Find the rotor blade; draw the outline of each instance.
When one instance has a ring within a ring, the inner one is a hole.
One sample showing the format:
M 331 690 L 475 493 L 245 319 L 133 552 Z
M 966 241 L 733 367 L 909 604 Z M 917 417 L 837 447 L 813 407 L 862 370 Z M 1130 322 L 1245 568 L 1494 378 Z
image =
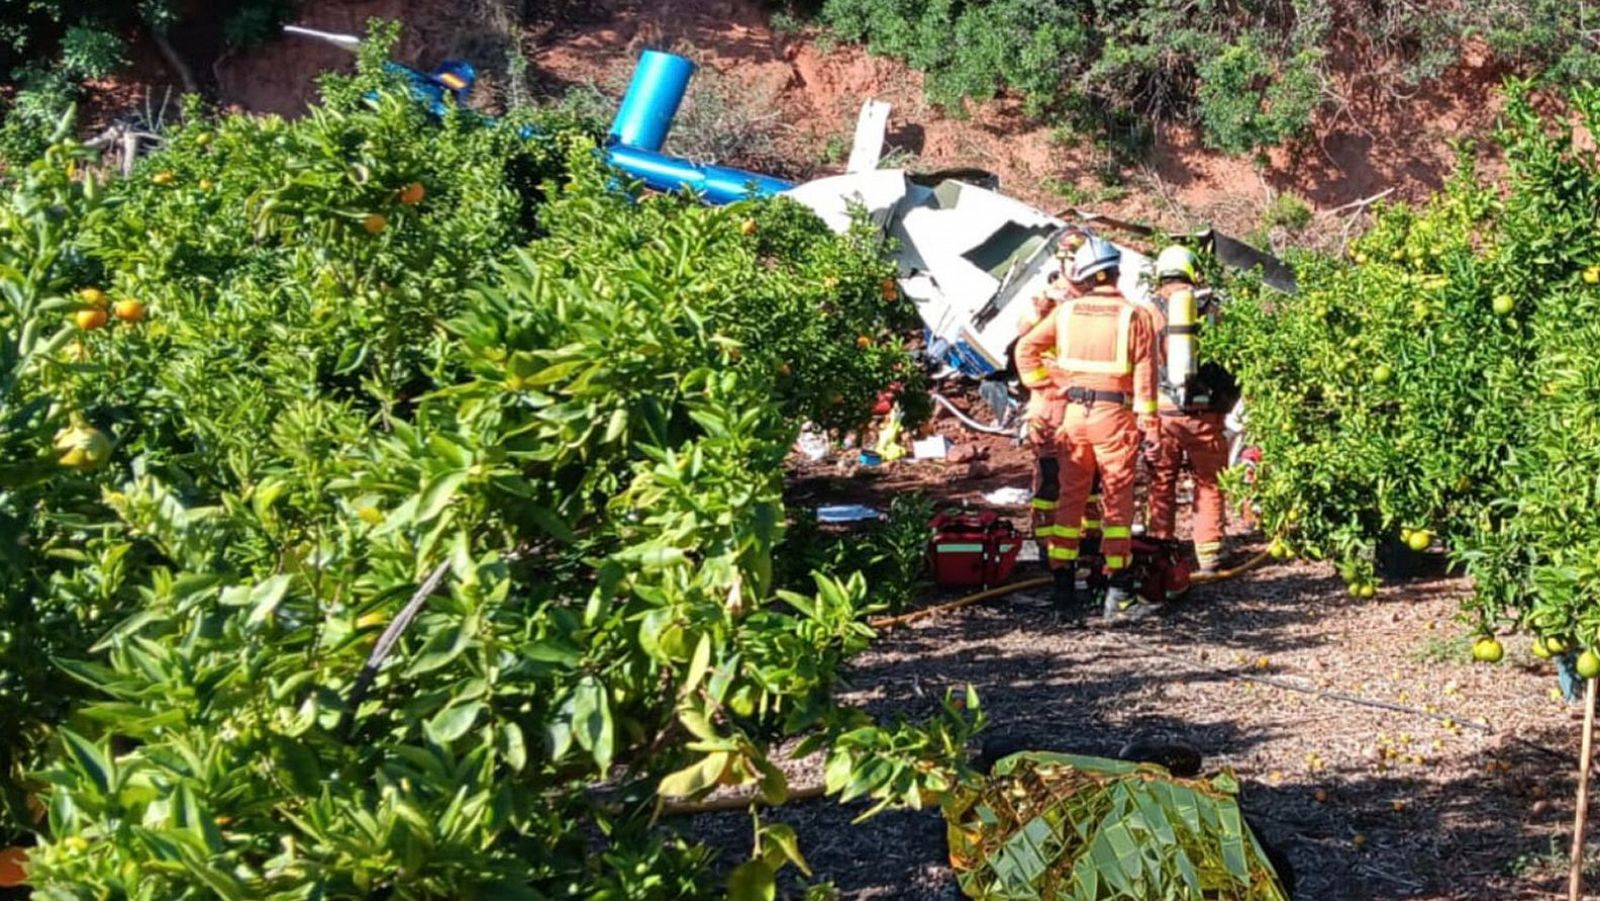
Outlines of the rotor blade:
M 287 24 L 283 29 L 286 34 L 296 35 L 322 41 L 355 53 L 360 48 L 361 38 L 352 35 L 331 33 Z

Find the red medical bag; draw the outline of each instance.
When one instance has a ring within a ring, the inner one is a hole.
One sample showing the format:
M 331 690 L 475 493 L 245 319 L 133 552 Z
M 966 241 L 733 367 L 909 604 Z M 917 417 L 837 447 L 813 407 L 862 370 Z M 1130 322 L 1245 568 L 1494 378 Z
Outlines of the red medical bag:
M 936 584 L 945 587 L 983 587 L 1002 583 L 1009 577 L 1020 551 L 1024 538 L 1011 524 L 992 512 L 976 513 L 950 511 L 938 514 L 930 524 L 934 534 L 930 542 L 930 554 Z

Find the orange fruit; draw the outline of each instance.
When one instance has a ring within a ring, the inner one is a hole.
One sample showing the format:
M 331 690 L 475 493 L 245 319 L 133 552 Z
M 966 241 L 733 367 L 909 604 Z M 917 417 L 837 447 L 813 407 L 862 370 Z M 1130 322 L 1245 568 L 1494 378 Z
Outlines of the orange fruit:
M 880 288 L 883 299 L 887 301 L 892 301 L 898 299 L 898 291 L 895 280 L 886 278 L 881 283 Z
M 754 235 L 757 231 L 757 223 L 752 219 L 744 219 L 740 225 L 740 233 L 745 236 L 749 236 Z
M 872 340 L 869 336 L 861 335 L 856 339 L 856 343 L 859 348 L 864 350 L 870 348 L 872 344 Z
M 145 315 L 145 307 L 143 303 L 133 298 L 126 298 L 117 302 L 113 307 L 113 314 L 121 321 L 131 323 L 137 322 L 143 319 Z
M 1501 643 L 1495 638 L 1491 636 L 1486 636 L 1477 640 L 1472 647 L 1472 653 L 1475 660 L 1492 664 L 1500 662 L 1503 658 L 1504 651 Z
M 82 289 L 79 293 L 80 299 L 85 303 L 97 308 L 104 308 L 108 302 L 107 296 L 103 291 L 98 288 L 92 287 Z
M 1495 314 L 1503 317 L 1509 315 L 1513 310 L 1515 306 L 1514 298 L 1506 294 L 1502 294 L 1495 297 L 1492 302 L 1492 308 Z
M 424 198 L 426 193 L 423 185 L 419 182 L 412 182 L 401 189 L 398 193 L 399 202 L 405 205 L 412 206 L 419 204 Z
M 108 316 L 105 310 L 97 308 L 76 311 L 73 315 L 73 321 L 81 330 L 92 331 L 101 328 L 108 322 Z
M 27 876 L 26 867 L 28 856 L 26 850 L 19 847 L 10 847 L 0 851 L 0 888 L 13 888 L 25 885 Z
M 1425 530 L 1414 530 L 1405 540 L 1408 547 L 1415 552 L 1419 552 L 1426 551 L 1431 545 L 1433 537 L 1429 531 Z
M 163 171 L 155 174 L 152 178 L 153 183 L 159 185 L 170 185 L 174 183 L 176 179 L 175 174 L 169 171 Z
M 362 222 L 363 227 L 369 234 L 378 235 L 385 231 L 388 226 L 388 222 L 387 217 L 381 214 L 374 213 L 366 216 Z
M 1577 673 L 1585 679 L 1593 679 L 1600 675 L 1600 656 L 1592 650 L 1586 649 L 1578 658 L 1575 665 Z
M 89 471 L 97 468 L 108 460 L 112 450 L 112 443 L 105 433 L 91 426 L 80 424 L 74 424 L 61 430 L 54 436 L 53 447 L 58 453 L 58 463 L 63 467 L 80 471 Z

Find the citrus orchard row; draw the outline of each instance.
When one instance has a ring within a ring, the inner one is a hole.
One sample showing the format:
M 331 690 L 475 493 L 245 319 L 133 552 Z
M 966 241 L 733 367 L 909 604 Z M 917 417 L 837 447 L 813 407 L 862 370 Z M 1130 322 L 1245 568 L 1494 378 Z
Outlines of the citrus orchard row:
M 927 726 L 882 728 L 832 701 L 837 669 L 868 642 L 873 595 L 859 573 L 820 561 L 815 571 L 782 562 L 811 557 L 787 540 L 781 466 L 803 420 L 844 427 L 864 420 L 883 385 L 919 379 L 896 337 L 907 311 L 882 290 L 893 271 L 866 230 L 837 237 L 805 209 L 783 201 L 714 209 L 682 197 L 631 197 L 600 163 L 591 126 L 545 113 L 499 128 L 462 112 L 434 123 L 384 81 L 378 40 L 355 77 L 328 79 L 324 102 L 303 119 L 212 117 L 196 106 L 128 180 L 107 178 L 63 126 L 42 158 L 9 174 L 0 216 L 0 534 L 17 537 L 0 549 L 0 838 L 31 834 L 29 882 L 55 897 L 630 897 L 704 896 L 708 852 L 651 828 L 658 800 L 741 784 L 777 803 L 789 788 L 765 749 L 791 735 L 827 752 L 830 792 L 916 806 L 945 787 L 978 714 L 974 700 L 951 703 Z M 758 819 L 751 855 L 732 880 L 741 897 L 770 897 L 777 868 L 804 860 L 788 826 Z
M 1427 204 L 1384 207 L 1344 260 L 1306 253 L 1295 257 L 1301 289 L 1293 296 L 1276 295 L 1247 280 L 1235 286 L 1237 301 L 1210 346 L 1241 378 L 1251 431 L 1264 459 L 1250 484 L 1238 478 L 1234 492 L 1260 507 L 1277 555 L 1333 559 L 1355 595 L 1372 596 L 1380 557 L 1395 550 L 1445 551 L 1476 583 L 1466 612 L 1484 636 L 1512 624 L 1567 648 L 1591 648 L 1600 636 L 1600 528 L 1592 514 L 1600 462 L 1600 358 L 1593 352 L 1600 330 L 1600 166 L 1564 115 L 1541 116 L 1526 84 L 1513 84 L 1499 141 L 1508 170 L 1502 183 L 1487 182 L 1474 173 L 1465 147 L 1461 172 Z M 1600 92 L 1588 87 L 1571 96 L 1571 116 L 1593 134 L 1600 123 Z M 1479 659 L 1499 659 L 1497 642 L 1485 642 Z

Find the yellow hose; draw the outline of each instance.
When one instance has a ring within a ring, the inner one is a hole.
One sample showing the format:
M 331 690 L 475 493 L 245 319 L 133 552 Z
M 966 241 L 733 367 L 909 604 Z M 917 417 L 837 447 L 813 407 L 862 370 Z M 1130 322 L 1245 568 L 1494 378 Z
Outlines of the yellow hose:
M 875 629 L 886 629 L 904 625 L 935 615 L 1007 595 L 1017 591 L 1053 585 L 1052 577 L 1039 577 L 984 590 L 964 596 L 949 602 L 898 616 L 869 620 L 868 625 Z M 1234 578 L 1256 568 L 1269 559 L 1269 552 L 1263 551 L 1247 561 L 1231 569 L 1210 573 L 1199 573 L 1191 577 L 1191 584 L 1210 584 Z
M 962 597 L 950 602 L 923 609 L 899 616 L 869 620 L 868 625 L 875 629 L 889 628 L 910 623 L 926 617 L 1007 595 L 1020 590 L 1051 585 L 1054 580 L 1050 577 L 1041 577 L 988 589 Z
M 1195 573 L 1190 580 L 1192 584 L 1204 584 L 1224 581 L 1235 577 L 1256 568 L 1266 561 L 1270 556 L 1269 551 L 1262 551 L 1249 560 L 1231 569 L 1209 573 Z

